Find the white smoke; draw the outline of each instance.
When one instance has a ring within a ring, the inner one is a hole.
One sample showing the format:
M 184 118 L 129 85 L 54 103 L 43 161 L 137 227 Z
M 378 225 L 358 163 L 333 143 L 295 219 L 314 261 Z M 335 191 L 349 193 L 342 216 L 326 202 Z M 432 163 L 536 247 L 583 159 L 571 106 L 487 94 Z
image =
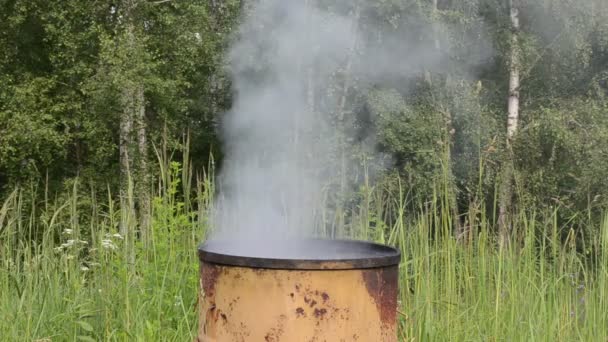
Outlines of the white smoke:
M 258 0 L 246 14 L 240 27 L 239 37 L 230 50 L 230 61 L 235 97 L 231 111 L 226 116 L 222 127 L 226 150 L 226 159 L 220 174 L 220 193 L 215 205 L 213 238 L 235 238 L 247 240 L 256 238 L 309 237 L 313 234 L 315 210 L 323 207 L 323 188 L 343 176 L 335 146 L 353 143 L 355 131 L 336 129 L 352 115 L 343 104 L 352 85 L 375 86 L 389 80 L 394 82 L 441 63 L 432 41 L 423 43 L 413 34 L 397 31 L 392 23 L 385 23 L 388 29 L 360 19 L 365 2 L 337 0 L 324 1 L 322 6 L 301 0 Z M 374 139 L 363 128 L 357 142 L 373 144 Z M 373 153 L 374 147 L 369 145 L 362 148 Z
M 316 113 L 309 103 L 311 77 L 317 85 L 328 81 L 349 56 L 356 34 L 353 19 L 323 12 L 308 5 L 303 1 L 287 1 L 272 0 L 259 2 L 242 24 L 240 38 L 233 46 L 230 55 L 236 99 L 232 109 L 227 115 L 223 128 L 227 158 L 221 173 L 221 193 L 218 200 L 214 225 L 227 237 L 251 238 L 270 236 L 310 235 L 313 226 L 312 213 L 322 187 L 331 175 L 319 175 L 330 152 L 332 136 L 326 132 L 329 126 L 327 116 Z

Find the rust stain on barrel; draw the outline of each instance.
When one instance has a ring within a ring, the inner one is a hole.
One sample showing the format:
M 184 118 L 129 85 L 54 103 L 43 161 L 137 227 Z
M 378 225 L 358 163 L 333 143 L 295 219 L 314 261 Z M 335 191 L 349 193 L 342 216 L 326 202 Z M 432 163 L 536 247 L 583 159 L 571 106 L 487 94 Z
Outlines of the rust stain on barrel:
M 363 270 L 362 272 L 363 282 L 364 282 L 368 292 L 375 302 L 380 314 L 381 321 L 386 324 L 395 324 L 397 305 L 398 285 L 398 271 L 397 267 L 386 267 L 386 268 Z
M 314 316 L 318 319 L 322 319 L 325 315 L 327 312 L 328 311 L 324 308 L 320 308 L 322 309 L 314 309 Z
M 201 268 L 201 274 L 202 284 L 203 290 L 206 296 L 214 296 L 215 285 L 220 274 L 222 270 L 217 265 L 204 263 Z

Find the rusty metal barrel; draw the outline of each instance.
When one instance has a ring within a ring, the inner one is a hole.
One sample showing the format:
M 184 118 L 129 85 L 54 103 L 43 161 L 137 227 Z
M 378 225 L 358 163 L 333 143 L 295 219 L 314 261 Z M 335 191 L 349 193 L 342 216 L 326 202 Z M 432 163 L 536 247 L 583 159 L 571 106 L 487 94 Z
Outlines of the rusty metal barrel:
M 362 241 L 309 239 L 266 242 L 262 245 L 252 242 L 211 240 L 199 246 L 201 298 L 199 302 L 200 315 L 198 337 L 199 342 L 263 341 L 272 342 L 312 341 L 321 342 L 339 341 L 390 342 L 397 341 L 396 312 L 397 308 L 399 251 L 391 247 Z

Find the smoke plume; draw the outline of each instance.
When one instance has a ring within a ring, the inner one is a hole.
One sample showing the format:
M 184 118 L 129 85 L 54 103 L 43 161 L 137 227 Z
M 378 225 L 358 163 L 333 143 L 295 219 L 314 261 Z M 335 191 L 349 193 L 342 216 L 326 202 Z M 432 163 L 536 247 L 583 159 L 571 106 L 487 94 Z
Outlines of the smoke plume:
M 373 133 L 365 127 L 344 126 L 354 120 L 348 104 L 352 99 L 351 89 L 355 83 L 359 87 L 376 87 L 385 83 L 408 82 L 410 76 L 424 68 L 436 67 L 441 60 L 433 40 L 421 42 L 414 32 L 396 30 L 393 22 L 376 23 L 361 18 L 367 2 L 334 0 L 322 2 L 322 6 L 313 1 L 291 0 L 259 0 L 247 9 L 239 29 L 239 35 L 230 51 L 230 67 L 235 97 L 232 110 L 227 114 L 221 128 L 227 157 L 220 173 L 220 193 L 215 204 L 213 238 L 237 238 L 247 240 L 261 238 L 311 237 L 314 233 L 318 211 L 325 206 L 327 188 L 338 190 L 345 171 L 354 167 L 351 156 L 344 154 L 344 146 L 360 144 L 364 152 L 375 155 Z

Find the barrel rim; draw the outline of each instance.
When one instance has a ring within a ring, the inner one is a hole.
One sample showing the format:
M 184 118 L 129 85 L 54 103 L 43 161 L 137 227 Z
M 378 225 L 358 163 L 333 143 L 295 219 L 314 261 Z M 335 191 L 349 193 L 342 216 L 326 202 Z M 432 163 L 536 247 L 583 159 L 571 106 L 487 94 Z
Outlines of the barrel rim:
M 304 239 L 310 243 L 316 241 L 332 244 L 340 244 L 344 246 L 362 247 L 369 248 L 375 255 L 356 257 L 358 258 L 329 258 L 307 259 L 273 258 L 237 255 L 214 251 L 210 251 L 213 244 L 222 243 L 231 243 L 224 240 L 212 240 L 201 243 L 198 248 L 198 252 L 199 260 L 203 263 L 207 263 L 231 266 L 253 268 L 279 269 L 292 270 L 341 270 L 375 268 L 393 266 L 398 265 L 401 259 L 401 254 L 399 250 L 391 246 L 360 240 L 338 239 Z

